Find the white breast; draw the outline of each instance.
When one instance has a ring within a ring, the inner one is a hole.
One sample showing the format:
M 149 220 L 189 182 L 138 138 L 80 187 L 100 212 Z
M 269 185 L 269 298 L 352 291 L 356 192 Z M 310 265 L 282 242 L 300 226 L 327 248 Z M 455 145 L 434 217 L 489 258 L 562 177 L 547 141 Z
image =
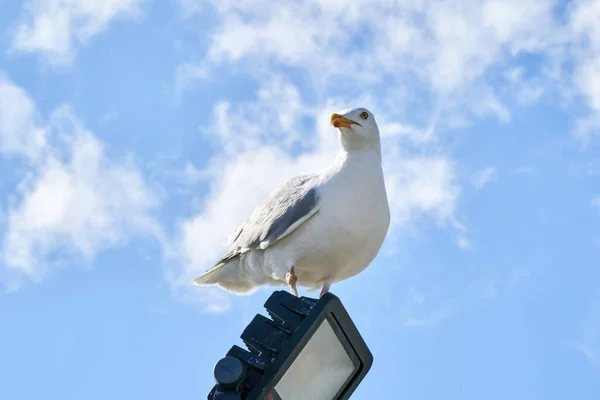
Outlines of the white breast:
M 335 227 L 336 231 L 331 233 L 336 239 L 338 247 L 345 250 L 344 265 L 340 265 L 339 278 L 344 279 L 361 271 L 370 263 L 380 249 L 389 227 L 390 215 L 381 163 L 379 155 L 374 152 L 358 152 L 352 154 L 343 169 L 330 181 L 331 185 L 323 186 L 323 205 L 321 210 L 332 216 L 331 220 L 336 221 Z M 332 195 L 326 195 L 328 190 Z
M 323 183 L 318 188 L 320 195 L 320 209 L 316 216 L 310 219 L 288 239 L 284 241 L 272 255 L 282 261 L 277 255 L 288 254 L 294 259 L 288 261 L 294 264 L 299 285 L 318 287 L 324 282 L 333 283 L 354 276 L 368 266 L 380 249 L 389 227 L 390 215 L 379 153 L 364 151 L 350 154 L 347 158 L 342 160 L 323 176 Z

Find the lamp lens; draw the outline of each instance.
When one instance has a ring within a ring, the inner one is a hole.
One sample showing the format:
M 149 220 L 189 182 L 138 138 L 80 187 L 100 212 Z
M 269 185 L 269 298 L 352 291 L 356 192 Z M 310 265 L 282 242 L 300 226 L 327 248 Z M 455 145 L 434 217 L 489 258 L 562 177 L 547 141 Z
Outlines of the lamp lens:
M 328 320 L 324 319 L 291 365 L 276 385 L 275 389 L 282 400 L 332 400 L 339 390 L 357 370 L 358 366 L 355 365 L 332 328 Z

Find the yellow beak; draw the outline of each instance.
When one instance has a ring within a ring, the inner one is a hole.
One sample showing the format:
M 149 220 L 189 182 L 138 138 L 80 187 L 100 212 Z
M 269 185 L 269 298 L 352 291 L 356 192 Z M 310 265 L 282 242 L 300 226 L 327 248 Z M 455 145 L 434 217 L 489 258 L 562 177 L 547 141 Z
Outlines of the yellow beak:
M 354 121 L 344 117 L 338 114 L 335 113 L 331 115 L 330 120 L 331 125 L 335 127 L 336 128 L 348 128 L 353 124 L 358 124 L 358 123 Z

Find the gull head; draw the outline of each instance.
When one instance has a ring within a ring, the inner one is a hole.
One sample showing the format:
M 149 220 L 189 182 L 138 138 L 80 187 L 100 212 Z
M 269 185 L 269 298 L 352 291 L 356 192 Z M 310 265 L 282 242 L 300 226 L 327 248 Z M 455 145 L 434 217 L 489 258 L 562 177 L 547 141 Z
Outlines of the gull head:
M 372 113 L 368 110 L 364 108 L 350 108 L 333 113 L 330 118 L 331 125 L 339 130 L 341 143 L 344 148 L 348 150 L 361 149 L 380 149 L 380 140 L 379 129 Z

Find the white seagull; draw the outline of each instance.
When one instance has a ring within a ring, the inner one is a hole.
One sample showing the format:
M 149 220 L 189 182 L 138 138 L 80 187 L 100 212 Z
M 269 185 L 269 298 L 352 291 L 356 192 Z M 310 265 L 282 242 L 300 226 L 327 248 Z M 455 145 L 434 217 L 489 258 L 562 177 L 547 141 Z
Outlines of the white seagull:
M 292 294 L 298 296 L 296 284 L 314 290 L 321 288 L 320 297 L 329 291 L 332 284 L 354 276 L 364 270 L 378 254 L 389 228 L 390 214 L 383 172 L 379 130 L 373 114 L 364 108 L 351 108 L 331 114 L 331 125 L 339 129 L 340 151 L 331 165 L 319 173 L 295 177 L 274 192 L 254 210 L 247 221 L 235 232 L 233 242 L 228 252 L 210 269 L 193 281 L 196 286 L 217 285 L 225 290 L 239 294 L 250 294 L 263 285 L 288 285 Z

